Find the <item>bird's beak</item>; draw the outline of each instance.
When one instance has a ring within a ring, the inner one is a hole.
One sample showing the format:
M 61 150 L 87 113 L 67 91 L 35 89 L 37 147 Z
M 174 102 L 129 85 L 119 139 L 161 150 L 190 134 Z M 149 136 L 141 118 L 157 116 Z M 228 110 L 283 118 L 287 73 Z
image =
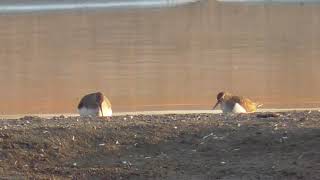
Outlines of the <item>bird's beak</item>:
M 218 102 L 214 105 L 213 110 L 220 104 L 220 101 L 216 101 Z

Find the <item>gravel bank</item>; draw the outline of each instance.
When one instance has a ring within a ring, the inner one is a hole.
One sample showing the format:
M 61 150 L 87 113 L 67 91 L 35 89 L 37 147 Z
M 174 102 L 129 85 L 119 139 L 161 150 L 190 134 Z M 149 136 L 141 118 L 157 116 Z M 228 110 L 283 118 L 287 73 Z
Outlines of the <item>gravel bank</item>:
M 5 119 L 0 121 L 0 178 L 46 178 L 66 179 L 79 178 L 90 179 L 94 178 L 119 179 L 242 179 L 320 179 L 320 111 L 291 111 L 276 113 L 260 113 L 237 115 L 209 114 L 181 114 L 120 116 L 108 118 L 53 117 L 49 119 L 37 117 L 25 117 L 18 119 Z

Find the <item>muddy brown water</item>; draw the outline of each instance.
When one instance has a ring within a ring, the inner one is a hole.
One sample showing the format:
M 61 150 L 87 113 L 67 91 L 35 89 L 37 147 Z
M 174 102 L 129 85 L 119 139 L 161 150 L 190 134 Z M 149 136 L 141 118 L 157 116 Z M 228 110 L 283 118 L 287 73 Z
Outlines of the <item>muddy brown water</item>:
M 220 3 L 213 1 L 203 1 L 199 3 L 170 8 L 134 9 L 111 10 L 101 9 L 21 13 L 0 13 L 0 100 L 0 114 L 76 112 L 76 106 L 82 95 L 94 91 L 102 91 L 110 98 L 114 111 L 167 110 L 182 109 L 210 109 L 214 103 L 217 92 L 223 90 L 250 97 L 263 104 L 267 108 L 319 107 L 320 103 L 320 15 L 320 4 L 246 4 Z

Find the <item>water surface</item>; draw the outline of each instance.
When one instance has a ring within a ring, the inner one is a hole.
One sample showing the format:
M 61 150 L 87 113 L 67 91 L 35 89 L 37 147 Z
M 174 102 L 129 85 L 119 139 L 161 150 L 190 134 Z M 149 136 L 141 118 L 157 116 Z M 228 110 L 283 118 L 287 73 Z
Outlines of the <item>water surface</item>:
M 92 9 L 15 13 L 0 13 L 0 100 L 0 114 L 46 113 L 74 113 L 78 102 L 83 95 L 95 91 L 102 91 L 110 98 L 115 112 L 130 111 L 191 109 L 210 109 L 215 102 L 215 96 L 219 91 L 224 90 L 249 97 L 264 104 L 264 108 L 282 108 L 319 107 L 320 103 L 320 22 L 320 6 L 312 4 L 254 4 L 224 3 L 212 1 L 204 1 L 183 6 L 163 8 L 134 8 L 117 10 L 103 9 Z

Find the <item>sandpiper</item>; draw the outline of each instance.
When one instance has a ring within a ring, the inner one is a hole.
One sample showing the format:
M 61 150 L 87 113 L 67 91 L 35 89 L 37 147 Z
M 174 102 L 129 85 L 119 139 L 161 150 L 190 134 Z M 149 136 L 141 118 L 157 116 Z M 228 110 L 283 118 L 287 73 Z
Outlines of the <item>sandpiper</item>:
M 263 106 L 260 104 L 258 104 L 254 102 L 247 98 L 239 96 L 234 96 L 227 92 L 219 92 L 217 96 L 217 102 L 213 108 L 214 109 L 220 104 L 221 110 L 222 108 L 223 113 L 249 113 L 254 112 L 256 111 L 258 107 Z
M 95 92 L 97 93 L 93 93 L 85 95 L 80 101 L 78 105 L 78 109 L 80 116 L 94 116 L 92 117 L 101 116 L 112 116 L 112 112 L 111 105 L 110 101 L 100 92 Z

